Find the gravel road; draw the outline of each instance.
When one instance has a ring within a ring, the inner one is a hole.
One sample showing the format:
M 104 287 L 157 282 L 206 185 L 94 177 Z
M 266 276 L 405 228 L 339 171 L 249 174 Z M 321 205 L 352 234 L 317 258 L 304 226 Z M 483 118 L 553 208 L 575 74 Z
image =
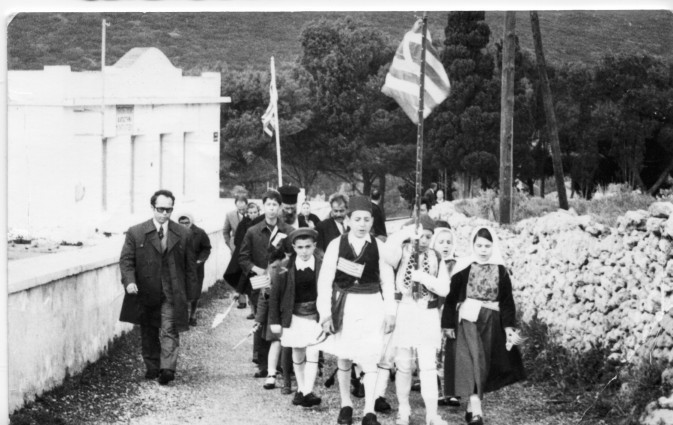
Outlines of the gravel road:
M 223 324 L 214 330 L 209 327 L 216 313 L 221 312 L 229 306 L 228 291 L 218 283 L 204 297 L 198 317 L 198 326 L 182 335 L 176 380 L 167 386 L 143 379 L 144 368 L 140 354 L 139 332 L 135 330 L 116 340 L 105 357 L 90 366 L 81 374 L 70 378 L 60 387 L 44 395 L 12 416 L 11 423 L 16 425 L 33 424 L 132 424 L 137 425 L 176 424 L 218 424 L 298 425 L 335 424 L 340 405 L 336 386 L 328 389 L 323 386 L 324 378 L 319 378 L 316 387 L 318 395 L 324 398 L 321 406 L 309 409 L 291 405 L 291 396 L 281 394 L 279 389 L 267 390 L 262 389 L 263 379 L 254 379 L 255 366 L 251 361 L 251 338 L 236 349 L 231 349 L 250 329 L 252 321 L 245 318 L 249 311 L 234 308 Z M 558 404 L 546 387 L 527 384 L 518 384 L 486 396 L 484 406 L 486 425 L 554 425 L 576 423 L 579 419 L 578 409 L 567 403 Z M 412 392 L 413 424 L 424 425 L 423 403 L 419 392 Z M 464 424 L 463 409 L 440 407 L 440 414 L 451 424 Z M 388 398 L 394 409 L 392 413 L 378 416 L 382 425 L 394 424 L 396 407 L 394 386 L 391 382 Z M 361 419 L 363 400 L 354 398 L 356 425 Z M 334 368 L 334 359 L 328 356 L 326 370 L 329 374 Z

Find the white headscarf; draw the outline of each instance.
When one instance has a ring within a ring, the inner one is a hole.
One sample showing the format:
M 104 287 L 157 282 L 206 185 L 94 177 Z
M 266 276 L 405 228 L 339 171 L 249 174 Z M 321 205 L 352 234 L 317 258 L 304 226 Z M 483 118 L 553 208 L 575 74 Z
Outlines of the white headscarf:
M 470 246 L 470 255 L 458 260 L 453 272 L 454 274 L 463 270 L 474 263 L 483 264 L 505 265 L 504 259 L 503 259 L 500 247 L 500 242 L 494 229 L 489 226 L 477 226 L 472 232 L 469 240 Z M 481 229 L 486 229 L 491 234 L 493 241 L 493 250 L 488 260 L 484 261 L 479 258 L 474 251 L 474 241 L 477 234 Z
M 430 243 L 430 247 L 439 253 L 439 252 L 435 246 L 438 238 L 439 234 L 444 233 L 450 233 L 452 242 L 451 248 L 451 252 L 447 258 L 441 258 L 445 261 L 455 259 L 455 248 L 456 238 L 454 233 L 452 229 L 444 227 L 436 227 L 433 236 Z
M 191 225 L 194 225 L 194 219 L 192 214 L 186 211 L 184 211 L 177 215 L 178 220 L 178 222 L 181 217 L 185 217 L 189 218 Z

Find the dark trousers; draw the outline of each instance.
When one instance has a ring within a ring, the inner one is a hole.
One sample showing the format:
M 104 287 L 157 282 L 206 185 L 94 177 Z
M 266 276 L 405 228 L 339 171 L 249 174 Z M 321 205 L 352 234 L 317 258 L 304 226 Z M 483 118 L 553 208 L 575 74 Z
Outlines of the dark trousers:
M 253 358 L 256 358 L 258 362 L 258 370 L 268 370 L 268 355 L 271 343 L 267 341 L 261 336 L 261 332 L 258 331 L 253 334 Z
M 292 355 L 292 347 L 281 347 L 281 365 L 283 372 L 283 379 L 285 387 L 291 387 L 291 375 L 293 366 Z
M 141 325 L 141 332 L 142 354 L 147 370 L 153 370 L 166 369 L 174 371 L 176 370 L 179 343 L 179 335 L 175 328 L 174 313 L 174 306 L 165 301 L 158 307 L 145 307 L 145 313 L 151 317 L 153 310 L 160 309 L 161 327 Z

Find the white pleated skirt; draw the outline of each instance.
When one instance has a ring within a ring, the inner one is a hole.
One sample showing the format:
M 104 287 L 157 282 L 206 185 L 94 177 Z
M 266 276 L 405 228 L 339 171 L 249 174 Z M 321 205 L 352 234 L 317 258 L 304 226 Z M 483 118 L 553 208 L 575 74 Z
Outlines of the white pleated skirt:
M 438 350 L 441 348 L 441 330 L 439 310 L 437 308 L 429 309 L 422 306 L 413 301 L 409 302 L 402 301 L 398 305 L 395 327 L 390 343 L 393 347 L 402 348 L 414 348 L 423 347 Z
M 292 315 L 292 320 L 289 328 L 283 328 L 281 336 L 281 345 L 285 347 L 302 348 L 315 344 L 322 331 L 320 324 L 315 320 L 300 316 Z
M 345 302 L 342 329 L 337 333 L 326 340 L 321 349 L 342 359 L 349 359 L 356 363 L 363 364 L 374 362 L 378 362 L 382 353 L 384 329 L 384 306 L 382 297 L 380 293 L 373 294 L 349 294 Z

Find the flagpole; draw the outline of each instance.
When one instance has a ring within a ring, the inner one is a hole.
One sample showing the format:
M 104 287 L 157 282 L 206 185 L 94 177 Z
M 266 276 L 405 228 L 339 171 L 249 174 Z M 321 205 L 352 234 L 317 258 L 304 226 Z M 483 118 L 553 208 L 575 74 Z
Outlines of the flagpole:
M 275 132 L 276 144 L 277 158 L 278 180 L 278 187 L 283 186 L 282 177 L 281 152 L 280 147 L 279 125 L 278 118 L 278 112 L 277 99 L 274 100 L 275 104 L 274 107 L 275 111 L 274 118 Z M 275 76 L 275 65 L 273 56 L 271 59 L 271 82 L 272 86 L 277 93 L 276 81 Z
M 424 12 L 422 20 L 422 42 L 420 72 L 420 83 L 418 115 L 417 138 L 416 176 L 415 195 L 416 193 L 416 211 L 415 226 L 417 230 L 420 223 L 420 210 L 421 202 L 422 180 L 423 144 L 424 99 L 426 42 L 427 22 L 427 12 Z M 415 244 L 414 254 L 416 265 L 416 269 L 420 270 L 419 253 L 419 239 L 416 239 Z M 420 289 L 420 285 L 414 281 L 413 290 L 414 300 L 418 297 Z

